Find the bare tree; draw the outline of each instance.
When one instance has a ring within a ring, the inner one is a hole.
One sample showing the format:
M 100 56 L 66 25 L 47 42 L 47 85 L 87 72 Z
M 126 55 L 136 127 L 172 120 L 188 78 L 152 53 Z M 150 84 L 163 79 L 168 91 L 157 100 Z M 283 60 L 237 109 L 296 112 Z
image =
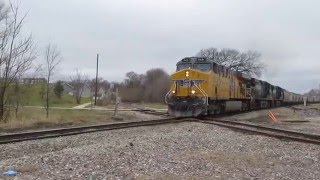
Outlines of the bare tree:
M 145 75 L 145 77 L 142 84 L 143 84 L 143 89 L 144 100 L 148 102 L 164 102 L 164 98 L 166 94 L 169 90 L 170 82 L 170 77 L 164 70 L 157 68 L 156 69 L 152 69 L 147 71 Z
M 158 68 L 148 70 L 145 74 L 138 74 L 131 71 L 126 74 L 126 79 L 120 84 L 116 85 L 119 89 L 119 95 L 120 93 L 121 100 L 131 102 L 138 102 L 142 101 L 149 102 L 158 102 L 163 103 L 165 94 L 169 91 L 170 83 L 171 82 L 170 77 L 165 71 L 159 68 Z
M 87 75 L 83 73 L 79 70 L 77 69 L 74 75 L 70 77 L 71 83 L 70 83 L 73 87 L 74 91 L 74 95 L 76 99 L 77 104 L 80 104 L 81 102 L 82 95 L 85 87 L 88 86 L 89 88 L 88 82 L 89 84 L 89 79 Z
M 36 57 L 35 48 L 33 41 L 32 35 L 25 37 L 23 36 L 22 29 L 23 24 L 26 17 L 26 14 L 21 17 L 19 15 L 19 4 L 13 4 L 9 1 L 9 8 L 4 3 L 0 3 L 0 77 L 0 115 L 2 120 L 6 119 L 5 112 L 5 105 L 7 104 L 8 94 L 7 92 L 10 85 L 11 85 L 28 70 L 30 69 L 33 61 Z
M 252 75 L 261 76 L 262 69 L 266 66 L 260 61 L 261 55 L 261 54 L 255 51 L 253 51 L 241 52 L 235 49 L 231 49 L 225 48 L 221 50 L 219 50 L 215 48 L 210 48 L 206 49 L 203 49 L 198 52 L 196 56 L 205 57 L 212 59 L 217 63 L 225 66 L 229 68 L 234 71 L 243 73 L 252 76 Z
M 97 89 L 99 90 L 101 88 L 108 89 L 110 87 L 110 83 L 106 80 L 105 80 L 101 77 L 99 77 L 98 80 Z M 95 78 L 93 79 L 89 82 L 87 83 L 89 83 L 90 89 L 94 91 L 96 87 L 96 80 Z
M 46 111 L 47 119 L 49 116 L 49 104 L 50 82 L 51 78 L 55 71 L 58 65 L 62 60 L 62 58 L 60 52 L 55 45 L 51 45 L 50 43 L 46 46 L 45 51 L 45 55 L 46 75 L 47 79 L 46 94 Z
M 126 74 L 126 79 L 124 81 L 125 86 L 128 87 L 133 88 L 137 87 L 141 87 L 142 80 L 144 79 L 144 75 L 142 74 L 138 74 L 132 71 L 131 71 L 127 73 Z
M 196 56 L 201 57 L 205 57 L 210 59 L 214 59 L 216 63 L 220 63 L 218 64 L 222 63 L 217 61 L 219 60 L 217 59 L 219 51 L 217 48 L 208 48 L 206 49 L 201 49 L 196 55 Z

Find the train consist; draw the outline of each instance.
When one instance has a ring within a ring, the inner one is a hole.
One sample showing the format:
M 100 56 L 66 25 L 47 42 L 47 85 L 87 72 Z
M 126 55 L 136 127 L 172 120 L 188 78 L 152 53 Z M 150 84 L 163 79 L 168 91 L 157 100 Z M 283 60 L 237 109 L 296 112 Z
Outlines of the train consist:
M 216 63 L 210 59 L 199 57 L 186 57 L 177 63 L 177 71 L 171 75 L 172 81 L 171 88 L 164 99 L 168 105 L 168 113 L 176 117 L 195 117 L 200 115 L 217 114 L 232 111 L 244 111 L 252 109 L 258 109 L 282 106 L 282 105 L 303 103 L 305 98 L 308 102 L 319 102 L 319 97 L 311 96 L 305 96 L 290 92 L 278 86 L 275 86 L 267 82 L 255 78 L 251 78 L 241 73 L 232 71 L 225 67 Z

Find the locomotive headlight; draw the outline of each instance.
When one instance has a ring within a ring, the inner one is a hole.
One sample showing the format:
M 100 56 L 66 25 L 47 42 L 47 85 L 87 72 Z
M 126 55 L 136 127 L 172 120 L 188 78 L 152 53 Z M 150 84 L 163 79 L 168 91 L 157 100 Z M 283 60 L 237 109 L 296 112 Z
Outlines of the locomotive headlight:
M 173 90 L 172 93 L 175 94 L 176 92 L 177 91 Z
M 186 77 L 189 77 L 189 71 L 186 71 L 186 75 L 185 73 Z
M 191 93 L 194 94 L 195 94 L 195 90 L 192 90 Z

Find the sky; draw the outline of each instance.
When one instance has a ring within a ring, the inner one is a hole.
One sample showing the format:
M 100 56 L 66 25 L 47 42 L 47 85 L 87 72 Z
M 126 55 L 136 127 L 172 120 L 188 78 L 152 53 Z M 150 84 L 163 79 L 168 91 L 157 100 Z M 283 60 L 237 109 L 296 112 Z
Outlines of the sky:
M 200 49 L 212 47 L 219 48 L 234 48 L 242 51 L 253 50 L 260 52 L 262 56 L 261 60 L 268 66 L 263 72 L 262 79 L 291 91 L 299 93 L 303 93 L 313 88 L 318 88 L 320 83 L 320 10 L 320 1 L 314 0 L 209 0 L 59 0 L 27 0 L 21 1 L 21 13 L 28 13 L 23 32 L 32 34 L 39 49 L 39 56 L 37 61 L 43 61 L 44 47 L 49 43 L 57 45 L 63 57 L 58 69 L 57 77 L 67 77 L 71 75 L 78 69 L 94 78 L 96 62 L 96 54 L 99 53 L 99 76 L 109 81 L 122 81 L 125 77 L 126 72 L 133 71 L 139 73 L 143 73 L 152 68 L 161 68 L 170 74 L 175 71 L 176 62 L 187 56 L 194 56 Z

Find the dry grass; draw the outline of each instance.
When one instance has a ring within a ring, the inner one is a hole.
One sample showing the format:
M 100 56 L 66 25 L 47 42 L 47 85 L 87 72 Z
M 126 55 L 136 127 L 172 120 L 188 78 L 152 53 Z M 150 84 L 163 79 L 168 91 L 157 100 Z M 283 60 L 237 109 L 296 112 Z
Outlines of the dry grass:
M 166 104 L 162 103 L 144 103 L 144 106 L 147 108 L 162 109 L 167 109 L 168 107 Z
M 142 103 L 144 102 L 138 103 L 130 103 L 124 102 L 119 104 L 118 108 L 123 109 L 131 109 L 139 107 L 141 108 L 145 107 L 144 108 L 163 109 L 167 109 L 168 106 L 166 104 L 162 103 Z M 109 109 L 113 109 L 115 108 L 115 104 L 111 104 L 110 102 L 110 104 L 102 106 L 92 106 L 95 108 L 101 107 Z M 91 105 L 89 105 L 85 107 L 90 109 Z
M 46 113 L 45 109 L 31 108 L 22 108 L 18 113 L 17 118 L 13 112 L 12 112 L 7 122 L 6 123 L 2 122 L 0 124 L 0 131 L 16 131 L 28 129 L 37 129 L 53 127 L 57 127 L 73 125 L 90 124 L 95 124 L 112 122 L 111 118 L 114 113 L 109 111 L 93 110 L 89 110 L 67 109 L 63 110 L 59 109 L 51 109 L 49 112 L 49 118 L 46 118 Z M 123 112 L 119 112 L 120 116 L 127 120 L 135 118 L 130 114 Z
M 284 107 L 278 107 L 280 108 L 269 109 L 259 110 L 251 112 L 241 114 L 233 116 L 235 119 L 240 120 L 247 120 L 255 122 L 272 122 L 272 121 L 268 115 L 268 111 L 271 111 L 279 121 L 286 120 L 301 120 L 304 118 L 297 112 L 296 112 L 292 109 Z
M 309 108 L 313 108 L 318 109 L 320 110 L 320 103 L 315 103 L 317 104 L 307 104 L 308 109 Z

